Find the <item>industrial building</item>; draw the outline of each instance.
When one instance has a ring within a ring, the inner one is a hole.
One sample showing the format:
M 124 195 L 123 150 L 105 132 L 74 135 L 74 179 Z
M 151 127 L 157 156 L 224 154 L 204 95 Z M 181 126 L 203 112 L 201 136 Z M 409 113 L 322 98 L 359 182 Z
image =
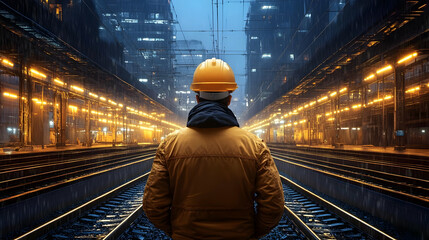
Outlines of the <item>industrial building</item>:
M 306 1 L 253 1 L 249 10 L 246 29 L 248 74 L 247 93 L 249 107 L 245 115 L 249 121 L 247 127 L 269 142 L 280 142 L 292 144 L 327 145 L 341 146 L 345 144 L 376 146 L 395 146 L 399 149 L 406 147 L 427 147 L 429 143 L 428 128 L 428 74 L 426 45 L 427 41 L 427 18 L 425 14 L 426 4 L 421 1 L 368 1 L 364 2 L 333 0 L 316 2 Z

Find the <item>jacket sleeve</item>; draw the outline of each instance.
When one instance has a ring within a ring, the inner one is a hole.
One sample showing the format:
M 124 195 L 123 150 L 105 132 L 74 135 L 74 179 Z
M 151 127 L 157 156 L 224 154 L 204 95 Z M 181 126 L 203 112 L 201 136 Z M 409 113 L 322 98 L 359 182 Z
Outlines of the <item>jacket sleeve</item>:
M 164 231 L 170 236 L 172 234 L 170 218 L 170 208 L 172 200 L 172 197 L 170 193 L 169 174 L 167 170 L 166 164 L 164 156 L 163 143 L 158 148 L 152 167 L 151 171 L 144 190 L 143 203 L 143 209 L 145 213 L 148 218 L 154 225 L 156 227 Z
M 255 200 L 257 204 L 257 208 L 255 228 L 255 237 L 259 238 L 270 232 L 270 230 L 276 226 L 282 217 L 284 210 L 284 198 L 283 189 L 277 168 L 268 149 L 264 143 L 262 149 L 257 165 L 256 188 L 256 196 Z

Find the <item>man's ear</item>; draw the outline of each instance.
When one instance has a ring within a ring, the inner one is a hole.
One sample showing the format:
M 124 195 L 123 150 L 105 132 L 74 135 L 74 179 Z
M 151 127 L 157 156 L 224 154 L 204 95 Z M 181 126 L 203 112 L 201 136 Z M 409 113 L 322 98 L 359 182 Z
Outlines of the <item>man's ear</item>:
M 226 106 L 229 106 L 231 102 L 232 98 L 232 97 L 230 94 L 228 97 L 228 105 Z
M 200 99 L 199 95 L 196 95 L 196 99 L 197 103 L 200 103 Z

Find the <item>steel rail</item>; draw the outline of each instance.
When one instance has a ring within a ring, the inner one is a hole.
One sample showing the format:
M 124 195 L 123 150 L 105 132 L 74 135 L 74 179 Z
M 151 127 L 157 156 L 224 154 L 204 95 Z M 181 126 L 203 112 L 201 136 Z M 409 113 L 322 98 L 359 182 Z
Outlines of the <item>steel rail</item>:
M 291 221 L 306 238 L 312 240 L 321 240 L 313 230 L 306 224 L 285 204 L 284 206 L 285 212 L 284 212 L 286 215 Z
M 93 172 L 82 176 L 78 176 L 76 177 L 71 181 L 62 181 L 54 183 L 51 184 L 47 186 L 43 186 L 39 188 L 35 189 L 22 193 L 12 196 L 7 197 L 0 199 L 0 206 L 3 206 L 8 204 L 14 201 L 19 198 L 26 197 L 26 195 L 28 195 L 32 196 L 32 195 L 56 189 L 62 186 L 64 186 L 72 183 L 78 181 L 80 181 L 91 176 L 104 173 L 113 170 L 117 169 L 138 163 L 153 158 L 154 154 L 155 153 L 151 154 L 144 155 L 144 157 L 148 156 L 150 156 L 141 160 L 140 160 L 129 162 L 131 161 L 124 161 L 127 162 L 121 165 L 111 164 L 110 165 L 112 166 L 104 166 L 106 167 L 110 167 L 106 169 L 101 169 L 98 171 Z M 143 157 L 141 156 L 139 157 L 134 157 L 134 159 L 140 159 Z
M 111 240 L 118 239 L 120 235 L 121 235 L 133 224 L 136 219 L 142 215 L 143 211 L 143 206 L 141 205 L 134 211 L 125 219 L 117 226 L 107 235 L 102 239 L 107 240 Z
M 14 239 L 16 240 L 33 239 L 42 236 L 50 231 L 55 228 L 72 220 L 84 214 L 85 212 L 115 196 L 125 189 L 129 188 L 141 181 L 148 176 L 150 172 L 144 174 L 115 188 L 75 208 L 59 216 L 54 219 L 47 222 L 20 236 Z M 149 161 L 149 158 L 145 159 Z
M 58 164 L 63 164 L 72 163 L 76 161 L 89 160 L 108 157 L 112 156 L 113 157 L 128 154 L 130 154 L 141 151 L 147 151 L 153 149 L 151 148 L 139 149 L 128 149 L 116 151 L 96 152 L 82 152 L 74 154 L 70 154 L 70 156 L 66 156 L 61 154 L 55 155 L 48 155 L 44 158 L 40 159 L 36 156 L 35 160 L 27 161 L 21 161 L 21 159 L 16 159 L 16 162 L 8 164 L 0 165 L 2 170 L 0 173 L 0 177 L 5 174 L 9 175 L 17 172 L 19 173 L 25 171 L 33 171 L 39 168 L 45 167 L 54 166 Z
M 318 204 L 324 207 L 344 220 L 357 228 L 363 232 L 376 239 L 387 239 L 394 240 L 395 238 L 362 220 L 350 213 L 346 211 L 334 204 L 326 200 L 314 193 L 304 188 L 283 175 L 280 175 L 281 180 L 289 186 L 306 197 L 307 197 Z
M 429 171 L 429 167 L 427 166 L 427 162 L 418 164 L 401 161 L 399 162 L 394 159 L 382 159 L 374 157 L 369 154 L 356 156 L 356 155 L 339 152 L 335 150 L 327 151 L 314 151 L 312 148 L 312 151 L 308 151 L 301 149 L 289 149 L 272 147 L 271 150 L 273 151 L 282 152 L 286 154 L 297 156 L 314 157 L 316 156 L 319 160 L 328 159 L 334 161 L 346 161 L 352 163 L 356 163 L 356 162 L 368 164 L 368 168 L 375 170 L 381 166 L 390 168 L 398 170 L 406 168 L 409 172 L 409 170 L 418 171 L 422 171 L 426 173 Z M 400 160 L 406 159 L 405 158 Z
M 429 188 L 426 187 L 429 186 L 429 181 L 424 179 L 415 178 L 402 175 L 364 168 L 336 163 L 331 162 L 327 160 L 311 159 L 307 157 L 293 156 L 289 156 L 282 153 L 273 152 L 272 154 L 292 161 L 298 161 L 301 163 L 314 167 L 327 170 L 332 172 L 336 172 L 350 177 L 354 177 L 360 179 L 368 180 L 373 182 L 378 183 L 384 186 L 395 186 L 397 190 L 400 190 L 404 192 L 416 194 L 420 194 L 425 196 L 429 196 Z
M 274 160 L 281 161 L 288 164 L 292 164 L 296 166 L 308 169 L 312 171 L 318 172 L 325 175 L 328 175 L 336 179 L 354 184 L 374 190 L 375 190 L 390 196 L 422 206 L 426 206 L 429 202 L 429 199 L 419 197 L 408 193 L 402 192 L 385 187 L 372 184 L 361 180 L 348 177 L 335 173 L 305 165 L 288 160 L 273 156 Z
M 112 165 L 116 163 L 120 163 L 124 161 L 130 160 L 141 157 L 140 153 L 141 154 L 146 154 L 142 156 L 147 156 L 152 150 L 144 151 L 129 154 L 124 154 L 113 156 L 108 156 L 100 158 L 79 160 L 71 162 L 65 164 L 61 163 L 56 165 L 50 166 L 47 168 L 41 168 L 38 172 L 34 174 L 21 177 L 12 178 L 4 181 L 0 181 L 0 186 L 2 186 L 0 192 L 9 191 L 10 189 L 17 188 L 33 184 L 39 182 L 45 182 L 48 180 L 58 178 L 58 179 L 70 177 L 79 173 L 87 172 L 90 170 L 95 170 Z

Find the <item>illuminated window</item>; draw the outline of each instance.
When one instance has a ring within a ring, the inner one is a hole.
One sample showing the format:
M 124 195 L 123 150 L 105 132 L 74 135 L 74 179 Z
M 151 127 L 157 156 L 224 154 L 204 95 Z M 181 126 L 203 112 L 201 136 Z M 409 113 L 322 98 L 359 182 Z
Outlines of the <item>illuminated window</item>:
M 256 36 L 251 36 L 251 40 L 257 40 L 259 38 Z
M 146 78 L 140 78 L 139 81 L 144 83 L 148 82 L 148 79 Z
M 262 54 L 261 58 L 271 58 L 271 53 L 265 53 L 263 54 Z
M 167 24 L 170 22 L 167 20 L 145 20 L 145 23 L 160 24 Z
M 261 7 L 263 10 L 273 9 L 277 9 L 277 7 L 275 6 L 269 5 L 265 5 Z
M 256 72 L 256 69 L 252 68 L 254 69 L 251 69 L 251 72 Z
M 290 54 L 290 60 L 292 60 L 293 62 L 294 58 L 294 54 Z
M 124 19 L 120 22 L 127 23 L 138 23 L 138 19 Z
M 137 41 L 150 41 L 154 42 L 165 41 L 165 39 L 163 38 L 137 38 Z

